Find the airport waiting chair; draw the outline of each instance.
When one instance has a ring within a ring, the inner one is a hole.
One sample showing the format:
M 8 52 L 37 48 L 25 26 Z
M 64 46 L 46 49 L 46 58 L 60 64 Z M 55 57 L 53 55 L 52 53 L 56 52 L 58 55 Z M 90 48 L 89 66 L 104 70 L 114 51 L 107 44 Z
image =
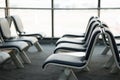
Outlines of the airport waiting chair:
M 106 55 L 108 52 L 110 48 L 109 44 L 108 46 L 108 42 L 109 41 L 105 40 L 105 35 L 103 33 L 102 37 L 104 38 L 102 38 L 105 45 L 105 47 L 102 53 L 102 55 Z M 120 36 L 118 35 L 114 35 L 115 40 L 118 47 L 120 44 Z M 101 28 L 105 28 L 103 27 L 109 28 L 109 27 L 106 23 L 101 21 L 100 24 L 102 25 Z
M 20 57 L 18 57 L 18 53 L 17 55 L 16 50 L 10 49 L 0 49 L 0 66 L 3 67 L 4 67 L 4 66 L 9 60 L 13 60 L 11 61 L 15 64 L 16 68 L 24 68 L 24 66 L 21 60 L 20 61 Z
M 15 64 L 16 64 L 17 68 L 23 68 L 24 66 L 23 63 L 28 63 L 28 64 L 31 63 L 31 61 L 30 58 L 27 56 L 26 51 L 29 48 L 29 45 L 26 42 L 23 42 L 23 41 L 22 42 L 21 41 L 14 41 L 14 42 L 4 42 L 4 41 L 0 40 L 0 49 L 3 49 L 3 50 L 8 49 L 8 50 L 15 50 L 15 53 L 12 54 L 11 55 L 14 60 Z M 20 57 L 17 56 L 17 53 Z M 20 60 L 19 58 L 21 58 Z M 24 62 L 22 63 L 22 62 Z M 21 61 L 22 60 L 22 61 Z
M 0 26 L 1 34 L 3 38 L 3 39 L 5 42 L 16 41 L 23 41 L 27 42 L 30 46 L 34 45 L 38 50 L 39 51 L 43 50 L 42 49 L 42 48 L 39 43 L 37 38 L 35 37 L 23 37 L 25 36 L 19 37 L 20 36 L 13 37 L 12 38 L 11 33 L 8 21 L 6 20 L 8 19 L 2 18 L 0 20 Z
M 88 35 L 89 37 L 90 32 L 92 29 L 92 24 L 97 21 L 99 21 L 99 19 L 95 17 L 93 18 L 88 22 L 88 26 L 85 32 L 84 37 L 61 37 L 61 38 L 57 40 L 56 45 L 58 45 L 60 43 L 71 43 L 80 44 L 84 44 L 87 39 Z
M 105 68 L 109 68 L 112 67 L 111 73 L 115 73 L 119 70 L 117 69 L 120 69 L 120 53 L 119 55 L 120 51 L 119 48 L 117 44 L 114 36 L 110 30 L 109 28 L 105 27 L 104 26 L 103 30 L 102 30 L 105 36 L 104 38 L 107 43 L 108 47 L 109 46 L 112 53 L 112 55 L 109 59 L 105 64 L 104 66 Z
M 101 34 L 101 31 L 99 27 L 97 28 L 93 31 L 93 32 L 91 36 L 92 36 L 89 41 L 89 44 L 86 50 L 86 52 L 64 52 L 57 54 L 53 54 L 48 57 L 43 64 L 42 68 L 45 69 L 46 66 L 50 64 L 55 65 L 61 66 L 65 68 L 63 73 L 59 80 L 78 80 L 75 74 L 74 73 L 73 69 L 81 69 L 79 70 L 86 68 L 88 69 L 88 65 L 90 61 L 91 57 L 93 53 L 93 49 L 94 50 L 97 39 L 99 39 L 99 35 Z
M 0 67 L 2 65 L 10 59 L 10 55 L 6 52 L 2 51 L 0 51 Z
M 45 34 L 41 33 L 26 33 L 24 30 L 24 28 L 21 20 L 19 16 L 15 15 L 11 15 L 13 16 L 7 16 L 11 18 L 12 22 L 13 22 L 18 35 L 21 36 L 33 36 L 39 39 L 43 39 L 44 36 L 45 38 Z
M 84 51 L 82 52 L 86 51 L 87 46 L 88 48 L 89 39 L 90 39 L 93 32 L 95 28 L 100 26 L 100 23 L 97 21 L 95 21 L 95 23 L 94 21 L 92 25 L 91 23 L 91 29 L 88 36 L 87 36 L 86 40 L 84 44 L 80 44 L 68 43 L 61 43 L 56 46 L 54 52 L 55 53 L 63 51 Z
M 88 33 L 89 28 L 89 24 L 92 19 L 96 18 L 98 17 L 93 16 L 92 15 L 88 21 L 88 23 L 86 28 L 85 33 L 77 34 L 65 34 L 61 37 L 73 37 L 71 38 L 78 37 L 84 37 L 86 33 L 87 31 Z

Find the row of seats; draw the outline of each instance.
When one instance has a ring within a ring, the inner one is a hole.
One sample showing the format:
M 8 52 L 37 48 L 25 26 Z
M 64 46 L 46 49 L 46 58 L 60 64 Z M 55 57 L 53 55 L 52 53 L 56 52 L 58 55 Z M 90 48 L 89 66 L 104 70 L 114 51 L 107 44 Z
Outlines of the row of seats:
M 91 17 L 88 23 L 87 30 L 86 28 L 86 33 L 84 33 L 84 37 L 79 37 L 75 38 L 74 36 L 74 38 L 66 35 L 66 36 L 63 37 L 59 39 L 56 43 L 56 47 L 54 53 L 56 53 L 62 50 L 63 51 L 84 51 L 82 52 L 86 51 L 86 49 L 89 43 L 90 38 L 94 29 L 100 25 L 99 20 L 97 17 L 92 17 L 92 20 Z
M 38 39 L 42 39 L 43 37 L 42 35 L 37 33 L 38 34 L 26 34 L 23 30 L 23 26 L 21 21 L 19 17 L 17 16 L 9 16 L 6 18 L 0 18 L 0 49 L 9 50 L 14 50 L 15 54 L 13 55 L 14 54 L 10 55 L 10 56 L 15 64 L 17 68 L 22 68 L 24 67 L 23 63 L 31 63 L 31 61 L 29 57 L 27 56 L 26 52 L 31 46 L 35 46 L 36 47 L 38 51 L 42 51 L 42 48 L 38 41 Z M 18 33 L 18 36 L 12 36 L 11 33 L 10 26 L 11 28 L 11 23 L 12 21 L 15 25 L 16 32 Z
M 115 38 L 107 25 L 101 21 L 98 17 L 91 17 L 88 23 L 88 25 L 86 31 L 83 35 L 77 35 L 67 34 L 65 35 L 57 41 L 55 51 L 54 49 L 54 54 L 50 55 L 45 61 L 43 64 L 42 68 L 45 69 L 46 66 L 50 64 L 55 65 L 61 66 L 65 67 L 64 71 L 62 75 L 59 80 L 78 80 L 75 74 L 74 73 L 73 69 L 85 69 L 89 70 L 88 65 L 90 61 L 91 57 L 93 53 L 94 48 L 95 50 L 95 46 L 98 42 L 99 43 L 98 39 L 103 39 L 103 41 L 106 45 L 107 47 L 108 45 L 111 50 L 113 55 L 113 59 L 112 60 L 116 63 L 114 69 L 120 69 L 119 61 L 120 63 L 119 53 L 120 51 L 117 46 L 118 46 L 119 43 L 116 43 Z M 114 65 L 110 63 L 111 65 L 108 66 Z M 109 60 L 110 62 L 111 60 L 111 59 Z

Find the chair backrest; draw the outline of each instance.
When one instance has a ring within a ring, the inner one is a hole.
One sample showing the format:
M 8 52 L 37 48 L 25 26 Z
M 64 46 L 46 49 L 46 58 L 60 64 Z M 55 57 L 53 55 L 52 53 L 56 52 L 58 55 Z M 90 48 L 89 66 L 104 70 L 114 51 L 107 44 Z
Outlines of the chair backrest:
M 90 24 L 92 21 L 93 20 L 98 18 L 99 17 L 91 16 L 89 20 L 88 21 L 87 28 L 86 26 L 85 35 L 87 33 L 90 28 Z
M 11 16 L 12 19 L 17 32 L 20 34 L 24 33 L 24 28 L 21 20 L 19 16 L 15 15 Z
M 98 40 L 101 33 L 101 28 L 100 27 L 96 27 L 93 32 L 90 39 L 89 40 L 88 46 L 86 50 L 86 53 L 85 60 L 91 59 L 89 58 L 91 57 L 95 47 L 95 45 L 97 41 Z
M 102 32 L 101 36 L 102 34 L 102 39 L 105 45 L 109 47 L 108 39 L 106 34 L 105 33 L 104 28 L 107 27 L 108 29 L 108 25 L 106 23 L 102 22 L 101 21 L 100 26 L 102 28 Z
M 6 18 L 9 24 L 9 27 L 11 27 L 12 23 L 12 18 L 9 16 L 4 17 Z
M 7 20 L 8 19 L 2 18 L 0 20 L 0 29 L 1 37 L 2 35 L 3 39 L 6 39 L 11 38 L 11 32 L 9 26 L 9 24 Z
M 108 38 L 109 44 L 114 57 L 116 63 L 118 66 L 120 62 L 119 53 L 115 39 L 112 33 L 109 29 L 110 28 L 105 27 L 103 28 L 105 32 L 105 34 L 108 36 L 105 38 Z
M 81 69 L 86 67 L 89 63 L 92 55 L 95 47 L 96 41 L 99 37 L 99 36 L 101 33 L 100 27 L 96 27 L 98 28 L 95 28 L 89 41 L 89 45 L 86 51 L 86 55 L 85 56 L 77 57 L 69 55 L 69 51 L 68 53 L 67 51 L 68 55 L 65 56 L 63 52 L 61 57 L 61 54 L 60 53 L 58 54 L 53 54 L 46 59 L 42 67 L 44 69 L 46 65 L 50 63 L 55 64 L 53 63 L 57 64 L 56 63 L 59 65 L 62 65 L 69 68 L 74 68 Z M 74 52 L 72 53 L 71 51 L 70 53 L 74 54 Z M 79 53 L 80 52 L 76 53 L 79 54 Z M 65 58 L 65 62 L 64 60 Z M 72 67 L 71 65 L 72 63 Z
M 91 25 L 91 29 L 88 35 L 85 43 L 84 46 L 88 46 L 89 41 L 93 32 L 94 29 L 100 25 L 101 24 L 97 21 L 93 22 L 93 24 Z
M 93 18 L 89 23 L 88 26 L 88 30 L 86 31 L 84 40 L 86 41 L 91 31 L 93 30 L 92 25 L 97 21 L 99 20 L 97 18 Z

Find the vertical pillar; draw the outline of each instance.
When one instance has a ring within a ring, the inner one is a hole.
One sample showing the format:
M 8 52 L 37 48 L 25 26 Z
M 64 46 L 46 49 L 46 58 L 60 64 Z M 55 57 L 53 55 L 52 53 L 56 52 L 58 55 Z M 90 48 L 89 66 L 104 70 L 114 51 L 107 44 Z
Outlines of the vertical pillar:
M 9 0 L 5 0 L 5 17 L 9 16 Z
M 51 13 L 52 25 L 52 38 L 54 38 L 54 0 L 52 0 L 51 3 Z
M 98 17 L 100 17 L 100 12 L 101 4 L 101 0 L 98 0 Z

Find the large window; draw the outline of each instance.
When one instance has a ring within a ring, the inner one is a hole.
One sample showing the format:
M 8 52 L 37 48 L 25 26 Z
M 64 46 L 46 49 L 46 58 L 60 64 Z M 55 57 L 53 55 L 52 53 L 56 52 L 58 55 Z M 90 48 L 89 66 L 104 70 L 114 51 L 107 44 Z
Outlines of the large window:
M 85 31 L 89 18 L 94 15 L 95 16 L 97 16 L 97 10 L 55 10 L 55 15 L 54 19 L 55 17 L 54 21 L 55 31 L 54 29 L 55 33 L 55 37 L 58 36 L 60 37 L 61 36 L 64 34 L 68 33 L 73 34 L 79 34 L 85 32 Z
M 60 37 L 64 34 L 68 33 L 77 34 L 84 32 L 88 21 L 91 16 L 98 16 L 100 11 L 100 19 L 106 22 L 110 27 L 118 30 L 118 29 L 120 25 L 120 16 L 119 18 L 120 12 L 120 0 L 8 0 L 9 4 L 9 7 L 10 15 L 19 15 L 22 20 L 23 26 L 24 24 L 25 31 L 30 32 L 42 32 L 46 34 L 46 37 Z M 5 2 L 6 1 L 2 0 L 0 2 L 0 12 L 1 10 L 0 16 L 4 16 Z
M 52 0 L 54 1 L 50 0 L 28 0 L 30 1 L 24 0 L 10 0 L 10 15 L 19 15 L 21 17 L 24 27 L 25 27 L 25 31 L 34 32 L 42 32 L 46 34 L 46 37 L 60 37 L 64 34 L 69 33 L 79 33 L 84 32 L 85 29 L 89 18 L 94 15 L 97 16 L 97 4 L 98 4 L 97 0 L 92 0 L 92 2 L 88 0 Z M 54 10 L 52 14 L 52 9 Z M 52 8 L 52 3 L 53 3 L 53 7 Z M 52 29 L 53 27 L 54 25 L 54 29 Z M 90 10 L 88 9 L 89 7 L 90 9 Z M 51 33 L 53 32 L 54 34 Z M 55 15 L 52 15 L 53 14 Z M 53 21 L 55 22 L 52 22 Z

